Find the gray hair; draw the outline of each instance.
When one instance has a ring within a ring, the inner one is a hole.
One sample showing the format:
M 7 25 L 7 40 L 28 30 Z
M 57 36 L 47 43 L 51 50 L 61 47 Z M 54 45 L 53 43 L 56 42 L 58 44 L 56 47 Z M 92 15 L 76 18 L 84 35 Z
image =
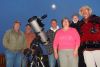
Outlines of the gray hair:
M 88 6 L 87 5 L 82 7 L 79 9 L 79 14 L 82 16 L 83 15 L 82 12 L 84 9 L 87 9 L 91 15 L 92 13 L 92 9 Z

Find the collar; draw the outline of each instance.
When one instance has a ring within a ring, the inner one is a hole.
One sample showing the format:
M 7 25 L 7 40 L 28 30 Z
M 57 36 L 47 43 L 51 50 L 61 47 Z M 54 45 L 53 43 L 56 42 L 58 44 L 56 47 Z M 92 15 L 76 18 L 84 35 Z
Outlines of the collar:
M 51 26 L 50 29 L 51 30 L 55 32 L 59 29 L 59 26 L 57 26 L 56 29 L 53 29 Z

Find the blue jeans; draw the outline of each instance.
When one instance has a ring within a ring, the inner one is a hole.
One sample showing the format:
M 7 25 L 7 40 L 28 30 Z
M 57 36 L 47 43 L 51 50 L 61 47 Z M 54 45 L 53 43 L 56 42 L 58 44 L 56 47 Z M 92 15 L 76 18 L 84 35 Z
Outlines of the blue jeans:
M 49 56 L 48 54 L 49 66 L 50 67 L 55 67 L 56 65 L 56 60 L 54 56 L 54 54 L 50 54 Z M 57 60 L 58 67 L 59 67 L 59 61 Z
M 21 66 L 23 55 L 21 52 L 14 52 L 7 50 L 5 51 L 6 63 L 6 67 L 21 67 Z
M 22 67 L 27 67 L 27 57 L 23 55 L 22 60 Z

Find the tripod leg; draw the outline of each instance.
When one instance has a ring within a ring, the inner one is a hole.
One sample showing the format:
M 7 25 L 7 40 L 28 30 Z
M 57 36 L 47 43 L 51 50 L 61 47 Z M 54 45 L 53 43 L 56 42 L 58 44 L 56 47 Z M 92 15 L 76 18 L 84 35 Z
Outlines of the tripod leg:
M 40 60 L 42 66 L 45 67 L 43 62 Z
M 33 65 L 33 62 L 32 61 L 30 67 L 34 66 Z

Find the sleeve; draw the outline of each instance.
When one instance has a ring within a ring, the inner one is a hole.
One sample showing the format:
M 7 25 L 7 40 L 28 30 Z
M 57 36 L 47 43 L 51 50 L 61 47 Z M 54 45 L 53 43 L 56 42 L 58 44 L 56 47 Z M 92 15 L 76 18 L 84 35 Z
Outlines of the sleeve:
M 94 24 L 98 23 L 96 24 L 100 24 L 100 17 L 95 15 L 94 14 L 91 18 L 91 22 L 93 22 Z
M 51 31 L 49 29 L 46 33 L 46 35 L 48 39 L 48 44 L 49 46 L 51 42 L 52 44 L 51 38 L 52 40 L 51 35 Z
M 49 29 L 46 33 L 48 39 L 50 39 L 50 31 Z
M 59 34 L 60 33 L 56 32 L 53 43 L 53 49 L 56 50 L 57 50 L 59 43 Z
M 23 34 L 23 49 L 27 48 L 27 47 L 25 36 L 23 32 Z
M 6 49 L 8 45 L 9 45 L 10 41 L 10 32 L 8 31 L 4 34 L 3 41 L 3 45 Z
M 77 49 L 80 45 L 80 36 L 77 30 L 75 28 L 75 43 Z

